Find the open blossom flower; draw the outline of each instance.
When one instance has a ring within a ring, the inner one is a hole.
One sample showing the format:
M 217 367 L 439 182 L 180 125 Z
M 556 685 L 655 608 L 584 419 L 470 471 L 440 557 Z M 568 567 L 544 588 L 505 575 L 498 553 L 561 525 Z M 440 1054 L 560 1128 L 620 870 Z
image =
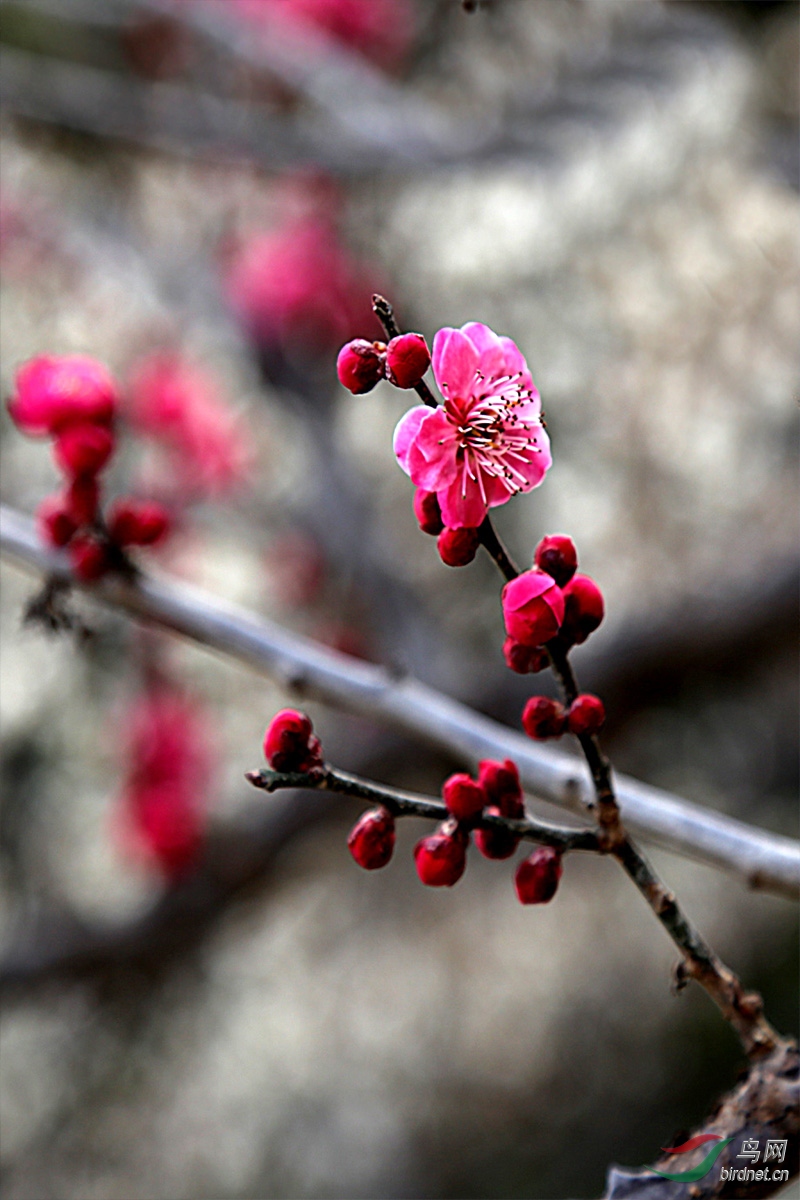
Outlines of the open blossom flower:
M 399 463 L 417 486 L 437 494 L 445 525 L 451 528 L 478 527 L 492 507 L 500 506 L 518 492 L 527 492 L 541 483 L 551 463 L 549 440 L 541 422 L 541 401 L 523 356 L 511 339 L 498 336 L 486 326 L 472 321 L 460 329 L 444 328 L 434 336 L 432 368 L 445 404 L 434 409 L 423 405 L 412 408 L 400 421 L 395 432 L 394 447 Z

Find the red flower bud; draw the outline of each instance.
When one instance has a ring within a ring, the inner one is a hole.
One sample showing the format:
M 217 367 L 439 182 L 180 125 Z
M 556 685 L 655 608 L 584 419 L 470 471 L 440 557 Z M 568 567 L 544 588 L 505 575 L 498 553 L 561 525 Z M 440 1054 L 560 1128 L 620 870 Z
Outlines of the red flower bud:
M 523 905 L 548 903 L 555 895 L 563 870 L 561 851 L 549 846 L 540 846 L 527 858 L 520 863 L 516 871 L 515 884 L 518 898 Z
M 599 732 L 605 721 L 605 712 L 603 703 L 598 697 L 591 694 L 580 694 L 569 708 L 567 716 L 567 726 L 569 732 L 579 736 L 585 734 L 592 735 Z
M 561 736 L 566 729 L 566 714 L 564 708 L 559 702 L 543 696 L 533 696 L 527 702 L 522 713 L 522 722 L 524 729 L 528 736 L 535 740 L 543 740 Z
M 576 574 L 564 589 L 565 613 L 560 635 L 569 644 L 581 644 L 600 624 L 604 615 L 604 603 L 602 593 L 596 584 L 588 576 Z
M 92 476 L 79 476 L 71 482 L 64 498 L 64 505 L 70 516 L 78 527 L 90 525 L 94 522 L 97 512 L 99 501 L 99 486 L 96 478 Z
M 322 764 L 321 747 L 319 741 L 313 734 L 312 723 L 306 715 L 296 710 L 284 709 L 274 716 L 266 732 L 263 747 L 266 760 L 274 770 L 284 772 L 306 772 Z
M 337 358 L 337 375 L 342 385 L 355 394 L 362 394 L 371 390 L 384 377 L 385 369 L 386 348 L 383 343 L 373 343 L 363 339 L 354 339 L 341 348 Z
M 466 773 L 458 773 L 449 777 L 444 783 L 442 795 L 449 811 L 457 820 L 467 822 L 472 820 L 480 814 L 487 800 L 483 787 Z
M 418 488 L 415 492 L 413 502 L 414 512 L 420 528 L 422 532 L 435 536 L 440 534 L 444 529 L 439 502 L 435 492 L 429 492 Z
M 77 525 L 70 514 L 63 500 L 55 495 L 47 498 L 40 504 L 36 514 L 36 522 L 38 531 L 41 538 L 46 544 L 57 547 L 63 547 L 68 543 L 77 529 Z
M 540 646 L 527 646 L 517 641 L 509 635 L 504 642 L 503 652 L 507 667 L 519 674 L 537 673 L 549 665 L 548 653 Z
M 466 839 L 458 833 L 448 834 L 441 831 L 421 839 L 414 848 L 415 863 L 418 875 L 423 884 L 434 887 L 453 886 L 463 875 L 466 864 Z
M 169 516 L 163 506 L 156 502 L 124 498 L 115 502 L 109 515 L 109 537 L 120 546 L 131 545 L 152 545 L 159 541 L 168 533 L 170 525 Z
M 85 423 L 67 426 L 58 435 L 54 448 L 54 456 L 57 464 L 64 473 L 73 478 L 83 476 L 96 475 L 105 465 L 114 450 L 114 438 L 109 429 L 101 425 Z
M 502 763 L 491 760 L 482 760 L 479 764 L 479 781 L 485 792 L 488 803 L 497 807 L 502 815 L 514 819 L 524 817 L 524 804 L 522 790 L 516 765 L 512 760 L 507 759 Z
M 105 543 L 92 535 L 79 533 L 74 536 L 69 545 L 69 556 L 73 570 L 78 578 L 85 582 L 94 582 L 103 576 L 110 568 L 108 549 Z
M 364 813 L 350 832 L 347 844 L 356 863 L 364 869 L 371 870 L 384 867 L 391 859 L 395 844 L 395 821 L 393 816 L 386 808 L 380 807 Z
M 550 575 L 538 569 L 533 569 L 523 573 L 505 585 L 502 594 L 502 603 L 506 632 L 517 641 L 528 646 L 540 646 L 556 636 L 564 616 L 564 601 L 562 593 Z
M 419 383 L 431 364 L 431 357 L 429 349 L 423 336 L 414 332 L 402 334 L 391 339 L 386 348 L 386 375 L 390 382 L 398 387 L 406 389 L 414 387 Z
M 58 432 L 72 424 L 107 424 L 111 422 L 117 402 L 117 385 L 104 365 L 86 355 L 51 356 L 42 354 L 23 364 L 16 373 L 16 392 L 8 406 L 11 417 L 22 431 L 32 435 Z
M 577 551 L 572 539 L 565 535 L 556 535 L 545 536 L 537 546 L 534 559 L 536 566 L 550 575 L 562 589 L 573 576 L 577 568 Z
M 474 837 L 479 850 L 486 858 L 497 860 L 505 860 L 513 855 L 519 843 L 519 838 L 508 830 L 500 828 L 482 828 L 475 831 Z M 491 805 L 484 810 L 484 815 L 499 816 L 505 816 L 498 807 Z
M 438 537 L 437 545 L 440 556 L 444 564 L 453 567 L 465 566 L 474 560 L 480 543 L 479 534 L 477 528 L 445 528 Z

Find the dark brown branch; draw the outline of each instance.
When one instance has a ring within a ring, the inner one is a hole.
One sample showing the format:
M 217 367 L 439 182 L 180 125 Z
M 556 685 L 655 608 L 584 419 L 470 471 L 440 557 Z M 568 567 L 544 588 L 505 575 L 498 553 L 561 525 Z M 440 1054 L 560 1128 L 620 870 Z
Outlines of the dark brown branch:
M 387 299 L 379 294 L 374 294 L 372 298 L 373 311 L 383 327 L 388 340 L 400 335 L 401 331 L 395 319 L 393 307 Z M 429 387 L 422 379 L 413 389 L 427 406 L 434 408 L 438 407 L 438 403 Z
M 279 772 L 266 768 L 247 772 L 245 776 L 251 784 L 270 793 L 287 788 L 334 792 L 385 807 L 396 816 L 413 816 L 445 822 L 450 816 L 447 807 L 439 801 L 397 790 L 326 766 L 322 769 L 311 773 L 295 773 Z M 475 822 L 475 828 L 505 829 L 522 839 L 556 847 L 563 851 L 578 850 L 600 852 L 601 844 L 596 831 L 589 829 L 575 829 L 558 826 L 528 817 L 516 820 L 486 815 Z
M 650 1167 L 634 1169 L 610 1167 L 604 1200 L 628 1200 L 640 1196 L 653 1200 L 711 1200 L 719 1196 L 767 1197 L 783 1186 L 783 1182 L 773 1181 L 721 1184 L 720 1177 L 721 1168 L 739 1169 L 751 1161 L 738 1157 L 744 1140 L 755 1140 L 763 1152 L 767 1139 L 787 1140 L 785 1156 L 781 1163 L 765 1164 L 787 1170 L 789 1179 L 797 1176 L 800 1135 L 800 1094 L 797 1047 L 788 1039 L 781 1041 L 772 1053 L 751 1063 L 746 1076 L 722 1099 L 702 1126 L 693 1130 L 691 1135 L 710 1134 L 721 1140 L 732 1139 L 717 1160 L 717 1166 L 698 1181 L 683 1183 L 657 1178 Z M 662 1157 L 655 1165 L 660 1171 L 684 1172 L 696 1166 L 708 1152 L 709 1146 L 704 1145 L 694 1152 Z

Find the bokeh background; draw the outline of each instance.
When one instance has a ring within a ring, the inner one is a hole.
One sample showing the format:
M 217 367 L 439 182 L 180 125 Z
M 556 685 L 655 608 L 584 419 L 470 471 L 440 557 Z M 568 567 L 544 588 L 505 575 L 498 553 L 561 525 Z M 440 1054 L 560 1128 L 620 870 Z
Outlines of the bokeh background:
M 348 337 L 380 335 L 367 301 L 377 286 L 393 298 L 402 326 L 426 333 L 476 318 L 519 342 L 543 396 L 555 463 L 542 488 L 499 511 L 496 524 L 520 560 L 544 532 L 569 531 L 607 598 L 608 621 L 575 659 L 582 684 L 606 698 L 609 750 L 617 768 L 768 829 L 797 832 L 798 12 L 796 4 L 581 0 L 2 0 L 0 335 L 4 397 L 19 363 L 38 353 L 86 352 L 108 363 L 123 385 L 125 423 L 109 491 L 139 490 L 171 505 L 178 531 L 150 563 L 334 646 L 410 672 L 515 726 L 532 682 L 503 668 L 497 582 L 488 560 L 451 572 L 413 521 L 410 485 L 391 455 L 391 433 L 409 399 L 386 385 L 354 398 L 335 382 L 335 351 Z M 242 774 L 259 763 L 264 726 L 290 696 L 238 665 L 134 626 L 81 596 L 70 601 L 84 634 L 52 636 L 21 621 L 35 581 L 4 564 L 2 620 L 2 1179 L 7 1200 L 192 1200 L 203 1197 L 600 1197 L 609 1163 L 644 1164 L 705 1114 L 742 1065 L 735 1039 L 702 993 L 669 991 L 674 951 L 629 883 L 608 862 L 572 857 L 553 905 L 524 911 L 513 896 L 511 866 L 472 858 L 463 883 L 442 895 L 419 886 L 409 853 L 420 828 L 402 828 L 395 860 L 384 873 L 359 872 L 343 844 L 358 808 L 310 796 L 255 797 Z M 764 997 L 773 1023 L 797 1034 L 797 908 L 716 871 L 654 850 L 656 864 L 720 954 Z M 125 821 L 139 725 L 156 677 L 184 706 L 177 733 L 203 755 L 188 870 Z M 391 731 L 309 704 L 329 757 L 343 767 L 434 794 L 455 764 Z M 30 513 L 57 482 L 47 449 L 22 437 L 2 412 L 2 499 Z M 151 419 L 170 385 L 184 425 Z

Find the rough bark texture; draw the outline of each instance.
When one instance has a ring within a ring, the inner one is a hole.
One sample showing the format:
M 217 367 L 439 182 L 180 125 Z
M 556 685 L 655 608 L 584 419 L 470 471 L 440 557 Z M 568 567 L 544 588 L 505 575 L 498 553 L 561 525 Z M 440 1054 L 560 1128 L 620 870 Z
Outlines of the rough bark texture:
M 615 1167 L 609 1169 L 605 1200 L 703 1200 L 713 1197 L 753 1199 L 773 1195 L 798 1175 L 800 1151 L 800 1084 L 798 1072 L 800 1057 L 794 1041 L 782 1040 L 769 1056 L 752 1062 L 748 1071 L 732 1091 L 726 1094 L 704 1125 L 692 1134 L 714 1134 L 730 1141 L 705 1177 L 695 1182 L 672 1181 L 655 1174 L 650 1167 L 633 1170 Z M 685 1173 L 697 1165 L 710 1150 L 708 1143 L 687 1154 L 665 1156 L 655 1164 L 655 1168 L 672 1173 Z M 743 1168 L 788 1170 L 789 1178 L 780 1181 L 726 1180 L 721 1177 L 724 1168 L 739 1170 Z M 787 1139 L 784 1162 L 762 1162 L 767 1139 Z M 739 1156 L 743 1142 L 748 1139 L 758 1141 L 760 1152 L 758 1163 Z

